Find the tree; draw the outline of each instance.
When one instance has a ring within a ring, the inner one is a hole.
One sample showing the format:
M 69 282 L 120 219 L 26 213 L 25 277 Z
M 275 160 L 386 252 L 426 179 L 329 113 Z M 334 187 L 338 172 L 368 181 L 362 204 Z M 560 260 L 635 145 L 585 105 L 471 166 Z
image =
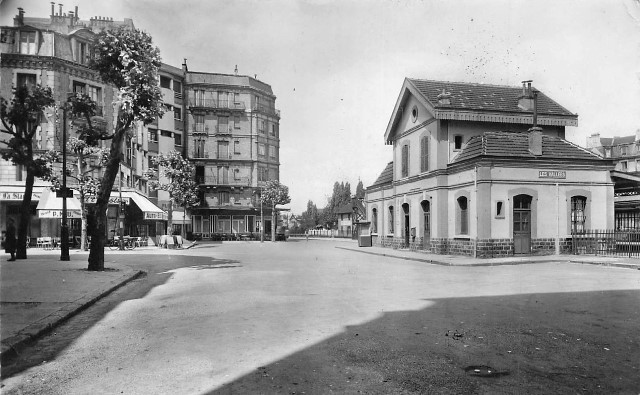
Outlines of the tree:
M 173 204 L 180 206 L 186 211 L 187 207 L 193 206 L 198 203 L 198 186 L 194 179 L 195 166 L 187 160 L 178 152 L 174 150 L 167 154 L 161 153 L 152 159 L 153 164 L 159 167 L 159 171 L 151 170 L 146 173 L 149 178 L 149 186 L 156 190 L 163 190 L 169 192 L 168 229 L 172 229 L 172 220 Z M 185 236 L 183 226 L 182 231 L 182 236 Z M 163 179 L 168 181 L 162 182 Z
M 323 211 L 322 217 L 322 221 L 329 229 L 333 228 L 337 222 L 337 216 L 334 212 L 343 205 L 351 202 L 351 188 L 348 182 L 344 182 L 338 183 L 337 180 L 334 184 L 332 196 L 329 199 L 327 205 Z
M 365 189 L 361 180 L 359 180 L 357 185 L 355 194 L 357 199 L 364 199 L 365 195 Z
M 97 106 L 88 95 L 78 93 L 68 98 L 64 111 L 70 112 L 72 120 L 69 132 L 73 132 L 74 127 L 78 137 L 70 137 L 66 147 L 68 152 L 74 155 L 75 161 L 68 161 L 66 170 L 67 176 L 75 180 L 76 188 L 79 194 L 79 200 L 81 207 L 81 250 L 87 250 L 87 197 L 95 196 L 99 185 L 99 180 L 93 176 L 94 172 L 101 167 L 106 160 L 106 151 L 98 146 L 100 140 L 108 138 L 104 126 L 106 122 L 102 118 L 95 116 Z M 61 185 L 60 174 L 53 173 L 48 179 L 58 190 Z M 58 125 L 60 117 L 56 117 Z
M 275 180 L 266 181 L 266 186 L 262 189 L 261 198 L 262 202 L 266 204 L 270 204 L 272 208 L 272 241 L 275 241 L 276 219 L 276 205 L 281 205 L 290 203 L 291 200 L 289 194 L 288 187 Z
M 314 229 L 319 222 L 319 215 L 317 207 L 313 202 L 314 201 L 309 200 L 307 204 L 307 210 L 301 214 L 302 219 L 301 221 L 301 225 L 304 230 Z
M 111 192 L 119 167 L 125 136 L 131 133 L 131 129 L 136 121 L 147 125 L 163 114 L 162 97 L 158 82 L 158 70 L 161 64 L 159 50 L 154 46 L 149 35 L 137 29 L 130 30 L 122 27 L 111 31 L 104 30 L 98 35 L 94 45 L 94 57 L 90 63 L 90 67 L 97 71 L 104 82 L 114 85 L 119 91 L 117 100 L 114 104 L 116 108 L 116 120 L 113 132 L 108 136 L 103 137 L 112 139 L 104 172 L 96 194 L 96 204 L 91 208 L 89 229 L 92 233 L 88 270 L 95 271 L 104 270 L 104 249 L 107 222 L 106 213 Z
M 43 112 L 47 108 L 54 106 L 55 102 L 50 88 L 40 86 L 28 87 L 24 85 L 14 89 L 10 105 L 5 99 L 0 97 L 0 116 L 3 127 L 2 132 L 10 136 L 9 141 L 1 141 L 8 147 L 0 153 L 4 159 L 12 161 L 16 165 L 22 166 L 26 171 L 25 189 L 21 205 L 18 229 L 18 242 L 16 252 L 16 259 L 27 259 L 27 236 L 31 215 L 31 201 L 35 177 L 43 178 L 48 176 L 52 171 L 51 153 L 45 152 L 41 153 L 34 150 L 34 137 L 38 129 Z

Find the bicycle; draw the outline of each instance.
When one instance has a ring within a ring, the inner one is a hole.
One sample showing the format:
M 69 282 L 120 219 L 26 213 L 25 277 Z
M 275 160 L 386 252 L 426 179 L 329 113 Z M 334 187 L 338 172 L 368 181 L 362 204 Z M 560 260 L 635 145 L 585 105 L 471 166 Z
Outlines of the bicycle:
M 125 238 L 124 240 L 123 238 L 124 248 L 126 250 L 131 250 L 135 249 L 137 245 L 136 240 L 135 238 Z M 110 250 L 119 250 L 120 248 L 120 238 L 117 238 L 109 240 L 108 247 L 109 245 Z

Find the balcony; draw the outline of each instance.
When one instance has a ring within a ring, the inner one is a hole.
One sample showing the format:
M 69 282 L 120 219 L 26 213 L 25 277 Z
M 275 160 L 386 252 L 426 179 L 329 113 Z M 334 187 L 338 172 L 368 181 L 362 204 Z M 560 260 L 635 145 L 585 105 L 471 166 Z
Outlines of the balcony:
M 250 186 L 250 177 L 239 177 L 235 178 L 231 177 L 227 177 L 205 176 L 196 176 L 195 182 L 201 186 Z
M 189 98 L 189 107 L 192 108 L 215 109 L 221 110 L 236 111 L 243 111 L 247 108 L 244 102 L 230 100 L 219 100 L 213 99 L 193 98 Z
M 227 154 L 223 154 L 215 152 L 202 152 L 204 153 L 197 152 L 194 147 L 190 152 L 190 159 L 204 159 L 215 160 L 228 161 L 234 159 L 234 154 L 231 153 Z
M 259 104 L 255 104 L 253 108 L 254 111 L 264 113 L 264 114 L 274 116 L 280 118 L 280 110 L 275 109 L 268 106 Z

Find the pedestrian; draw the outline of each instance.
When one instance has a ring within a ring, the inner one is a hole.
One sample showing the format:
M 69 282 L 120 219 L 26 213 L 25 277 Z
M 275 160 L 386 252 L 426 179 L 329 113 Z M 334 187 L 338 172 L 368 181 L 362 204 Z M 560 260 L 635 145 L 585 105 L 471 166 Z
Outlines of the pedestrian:
M 309 234 L 308 229 L 305 233 L 306 237 L 306 241 L 308 242 L 309 238 Z
M 13 219 L 9 217 L 7 224 L 5 240 L 5 252 L 11 254 L 11 258 L 7 261 L 15 261 L 16 243 L 16 230 Z

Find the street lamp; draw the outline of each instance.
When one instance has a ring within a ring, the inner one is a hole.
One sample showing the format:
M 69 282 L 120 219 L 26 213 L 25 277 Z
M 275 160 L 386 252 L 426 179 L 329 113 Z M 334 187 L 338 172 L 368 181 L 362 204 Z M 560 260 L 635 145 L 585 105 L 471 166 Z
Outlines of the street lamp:
M 61 193 L 63 201 L 62 208 L 61 240 L 61 252 L 60 261 L 70 261 L 69 250 L 69 231 L 67 223 L 67 197 L 68 193 L 66 179 L 66 151 L 67 151 L 66 147 L 67 133 L 66 129 L 67 115 L 67 110 L 68 108 L 65 102 L 61 107 L 63 114 L 62 143 L 63 162 L 62 165 L 62 184 Z

